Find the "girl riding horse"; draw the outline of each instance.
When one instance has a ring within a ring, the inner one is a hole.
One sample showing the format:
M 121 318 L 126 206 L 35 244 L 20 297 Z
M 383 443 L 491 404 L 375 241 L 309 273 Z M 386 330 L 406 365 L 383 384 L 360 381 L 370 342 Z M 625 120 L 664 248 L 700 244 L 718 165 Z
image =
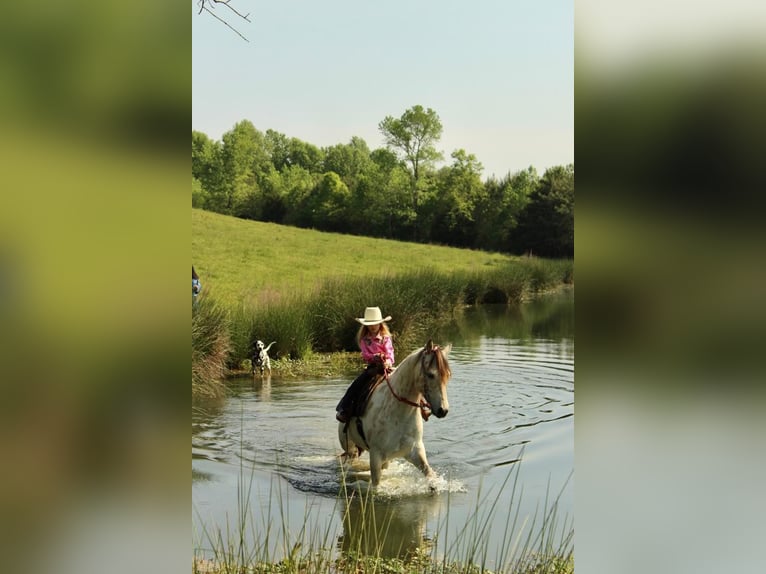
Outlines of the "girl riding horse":
M 357 342 L 360 348 L 363 360 L 368 364 L 365 369 L 348 388 L 336 408 L 336 418 L 339 422 L 346 423 L 353 416 L 361 415 L 371 389 L 372 382 L 380 375 L 391 369 L 395 361 L 391 336 L 386 321 L 391 320 L 391 316 L 383 317 L 379 307 L 366 307 L 364 317 L 355 319 L 362 325 L 357 334 Z

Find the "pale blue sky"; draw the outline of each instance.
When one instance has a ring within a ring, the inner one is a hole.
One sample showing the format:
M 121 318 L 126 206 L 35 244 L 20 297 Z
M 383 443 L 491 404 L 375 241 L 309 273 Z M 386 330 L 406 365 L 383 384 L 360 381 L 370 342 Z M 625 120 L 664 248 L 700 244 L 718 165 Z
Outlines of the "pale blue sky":
M 438 145 L 448 163 L 452 151 L 461 148 L 475 155 L 484 166 L 483 177 L 518 171 L 532 165 L 541 173 L 548 167 L 574 162 L 573 87 L 573 0 L 476 0 L 472 2 L 445 0 L 389 0 L 383 2 L 340 0 L 231 0 L 241 12 L 250 12 L 251 24 L 230 16 L 224 6 L 215 9 L 249 39 L 249 44 L 208 14 L 193 15 L 193 102 L 192 127 L 217 140 L 237 122 L 247 118 L 261 131 L 272 129 L 321 147 L 348 142 L 352 136 L 362 137 L 372 150 L 384 145 L 377 124 L 388 115 L 397 117 L 416 104 L 436 110 L 443 124 L 443 136 Z

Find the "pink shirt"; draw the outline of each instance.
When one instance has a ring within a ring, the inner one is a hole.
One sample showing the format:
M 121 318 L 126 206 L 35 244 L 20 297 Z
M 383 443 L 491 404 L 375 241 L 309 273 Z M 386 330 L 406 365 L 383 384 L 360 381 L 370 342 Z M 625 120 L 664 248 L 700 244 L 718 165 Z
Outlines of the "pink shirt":
M 391 337 L 383 337 L 379 335 L 375 337 L 370 337 L 366 336 L 361 338 L 360 343 L 361 352 L 363 360 L 368 364 L 372 362 L 375 355 L 383 353 L 387 361 L 392 365 L 394 364 L 394 352 Z

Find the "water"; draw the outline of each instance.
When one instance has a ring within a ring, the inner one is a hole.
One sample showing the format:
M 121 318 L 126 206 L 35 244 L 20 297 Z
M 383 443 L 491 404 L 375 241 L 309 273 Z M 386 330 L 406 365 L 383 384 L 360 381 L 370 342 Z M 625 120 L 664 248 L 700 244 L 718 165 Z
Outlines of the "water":
M 462 557 L 478 539 L 491 561 L 499 560 L 521 529 L 523 536 L 543 519 L 544 509 L 555 501 L 561 528 L 568 530 L 573 515 L 574 293 L 568 290 L 513 309 L 486 307 L 468 310 L 448 333 L 441 334 L 438 343 L 454 343 L 449 358 L 453 374 L 448 389 L 451 410 L 445 419 L 431 418 L 424 426 L 424 441 L 430 464 L 439 475 L 436 493 L 430 492 L 423 476 L 406 461 L 394 461 L 384 475 L 379 492 L 372 502 L 375 516 L 363 512 L 365 482 L 347 478 L 350 490 L 360 490 L 349 505 L 337 496 L 343 480 L 335 457 L 339 452 L 334 407 L 350 382 L 349 378 L 312 380 L 246 379 L 232 382 L 232 396 L 222 404 L 196 408 L 193 417 L 192 464 L 195 547 L 210 551 L 212 533 L 223 532 L 223 538 L 238 538 L 242 514 L 247 517 L 249 544 L 276 560 L 289 552 L 292 543 L 309 533 L 316 547 L 349 548 L 359 544 L 358 533 L 366 533 L 361 548 L 395 557 L 418 548 L 428 550 L 434 544 Z

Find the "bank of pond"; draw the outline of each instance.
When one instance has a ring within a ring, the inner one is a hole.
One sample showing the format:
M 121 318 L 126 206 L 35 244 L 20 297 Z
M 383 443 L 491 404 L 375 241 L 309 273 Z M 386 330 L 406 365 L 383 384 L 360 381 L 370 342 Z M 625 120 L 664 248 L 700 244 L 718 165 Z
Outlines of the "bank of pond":
M 553 260 L 526 258 L 502 268 L 494 267 L 486 271 L 446 273 L 428 269 L 395 275 L 326 279 L 307 292 L 275 294 L 266 302 L 226 305 L 215 299 L 214 291 L 204 292 L 194 301 L 192 311 L 192 397 L 216 397 L 224 392 L 223 381 L 228 374 L 249 371 L 255 341 L 275 342 L 270 351 L 273 369 L 283 375 L 336 374 L 358 367 L 358 350 L 355 338 L 358 326 L 354 318 L 368 306 L 377 306 L 393 318 L 389 323 L 397 356 L 403 356 L 456 323 L 465 308 L 477 305 L 515 305 L 543 293 L 573 285 L 574 265 L 573 260 Z

